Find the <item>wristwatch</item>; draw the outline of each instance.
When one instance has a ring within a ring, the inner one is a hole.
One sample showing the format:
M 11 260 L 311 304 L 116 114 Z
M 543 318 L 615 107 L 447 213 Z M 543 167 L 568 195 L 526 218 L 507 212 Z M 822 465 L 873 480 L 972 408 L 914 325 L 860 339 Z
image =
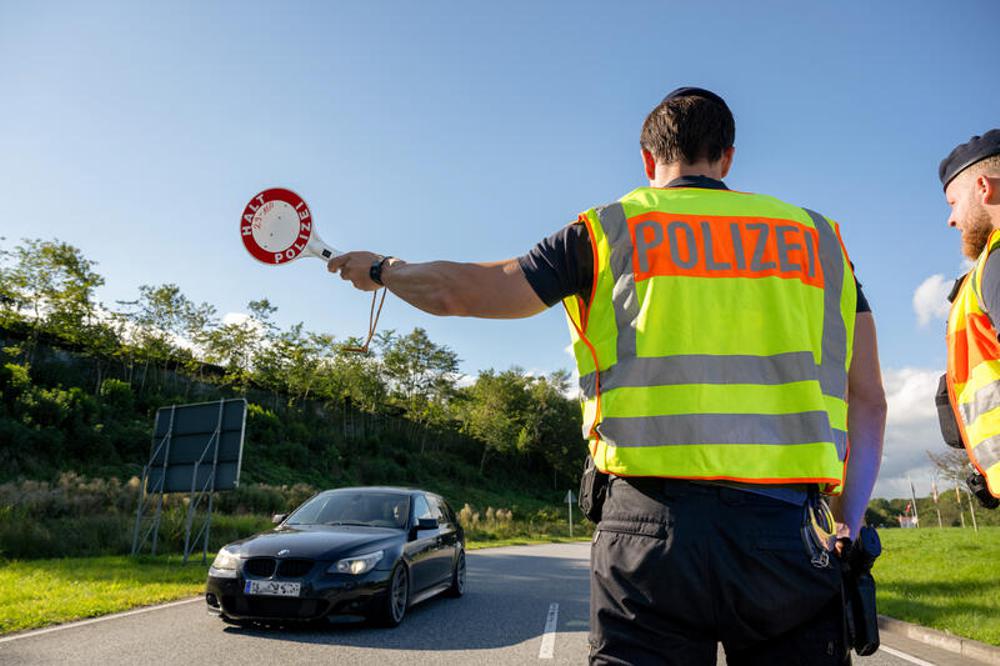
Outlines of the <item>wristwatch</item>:
M 381 278 L 384 266 L 389 260 L 395 258 L 391 256 L 385 256 L 383 257 L 377 257 L 372 264 L 369 271 L 369 275 L 373 282 L 380 286 L 384 286 Z

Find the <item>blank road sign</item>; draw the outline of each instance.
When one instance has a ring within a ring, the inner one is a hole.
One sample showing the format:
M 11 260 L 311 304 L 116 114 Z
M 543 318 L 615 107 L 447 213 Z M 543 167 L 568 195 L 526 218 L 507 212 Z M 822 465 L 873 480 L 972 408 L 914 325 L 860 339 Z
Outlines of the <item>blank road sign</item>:
M 228 490 L 238 486 L 245 428 L 246 402 L 243 398 L 161 408 L 157 413 L 151 450 L 149 477 L 147 488 L 154 492 L 191 492 L 193 483 L 195 491 L 210 487 L 212 468 L 216 469 L 214 490 Z M 160 479 L 166 479 L 161 489 Z

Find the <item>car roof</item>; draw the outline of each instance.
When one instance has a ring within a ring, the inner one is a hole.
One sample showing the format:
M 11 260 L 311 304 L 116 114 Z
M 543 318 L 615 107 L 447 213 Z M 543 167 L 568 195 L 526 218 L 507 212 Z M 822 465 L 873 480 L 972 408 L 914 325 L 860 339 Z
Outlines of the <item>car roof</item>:
M 365 493 L 389 492 L 404 493 L 408 494 L 417 493 L 434 494 L 424 490 L 406 487 L 388 486 L 359 486 L 357 487 L 344 487 L 327 489 L 320 492 L 336 492 L 349 491 Z

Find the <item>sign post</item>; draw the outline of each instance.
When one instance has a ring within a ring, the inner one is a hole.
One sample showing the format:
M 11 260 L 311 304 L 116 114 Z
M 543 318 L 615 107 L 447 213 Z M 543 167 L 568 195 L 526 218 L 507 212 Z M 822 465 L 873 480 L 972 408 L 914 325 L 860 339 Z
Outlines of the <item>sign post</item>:
M 569 535 L 571 539 L 573 536 L 573 529 L 572 508 L 573 504 L 578 500 L 570 489 L 566 494 L 565 500 L 568 506 L 569 516 Z

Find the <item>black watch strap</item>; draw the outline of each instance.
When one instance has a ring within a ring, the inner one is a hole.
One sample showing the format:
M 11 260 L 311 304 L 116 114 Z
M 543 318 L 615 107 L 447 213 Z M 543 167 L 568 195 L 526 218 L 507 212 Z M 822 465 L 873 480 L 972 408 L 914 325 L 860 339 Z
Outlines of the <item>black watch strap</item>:
M 377 258 L 371 265 L 369 273 L 370 278 L 377 284 L 384 287 L 382 280 L 382 272 L 386 262 L 393 258 L 392 256 L 384 256 L 386 257 Z

